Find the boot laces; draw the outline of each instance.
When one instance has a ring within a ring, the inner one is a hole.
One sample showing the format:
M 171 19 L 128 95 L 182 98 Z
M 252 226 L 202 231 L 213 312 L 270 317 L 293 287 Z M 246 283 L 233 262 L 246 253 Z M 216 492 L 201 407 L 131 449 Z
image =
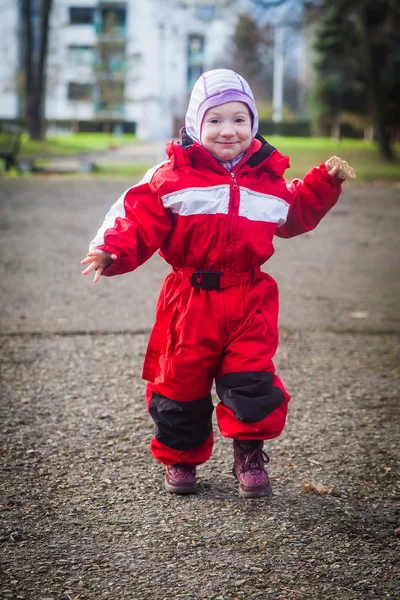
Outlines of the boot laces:
M 241 468 L 241 472 L 256 470 L 264 470 L 264 465 L 269 462 L 269 457 L 265 451 L 260 448 L 257 448 L 249 452 L 249 448 L 244 447 L 240 448 Z

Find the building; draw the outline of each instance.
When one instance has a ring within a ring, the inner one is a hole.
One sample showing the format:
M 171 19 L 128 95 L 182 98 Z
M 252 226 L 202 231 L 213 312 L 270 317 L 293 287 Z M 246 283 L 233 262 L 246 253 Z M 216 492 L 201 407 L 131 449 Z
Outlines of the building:
M 15 3 L 8 2 L 0 5 L 0 118 L 13 119 L 19 116 L 20 112 L 20 106 L 18 94 L 18 86 L 19 88 L 18 75 L 19 68 L 18 61 L 18 51 L 17 34 L 19 25 L 18 20 L 18 8 Z
M 133 132 L 142 140 L 169 139 L 183 121 L 189 93 L 194 82 L 203 70 L 218 66 L 218 58 L 225 54 L 225 45 L 235 26 L 236 15 L 232 12 L 220 19 L 214 2 L 195 7 L 187 0 L 54 0 L 51 17 L 47 73 L 46 118 L 51 131 L 76 129 L 83 130 L 113 130 Z M 21 105 L 18 92 L 18 41 L 20 33 L 19 2 L 14 2 L 1 9 L 0 30 L 4 48 L 8 55 L 0 64 L 0 118 L 14 119 L 21 116 Z M 40 10 L 40 0 L 35 0 L 36 8 Z

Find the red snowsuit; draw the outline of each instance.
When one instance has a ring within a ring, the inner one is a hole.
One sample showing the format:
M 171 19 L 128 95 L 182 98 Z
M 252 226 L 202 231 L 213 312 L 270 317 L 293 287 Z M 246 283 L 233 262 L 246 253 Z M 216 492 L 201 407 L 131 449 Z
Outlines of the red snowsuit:
M 264 440 L 278 436 L 283 429 L 290 397 L 276 374 L 272 360 L 277 348 L 278 291 L 275 280 L 259 268 L 273 253 L 273 235 L 288 238 L 313 229 L 339 198 L 341 181 L 329 175 L 324 164 L 309 171 L 303 181 L 295 180 L 288 186 L 282 176 L 290 161 L 260 137 L 254 140 L 239 164 L 230 172 L 196 142 L 186 146 L 172 143 L 167 146 L 168 160 L 150 171 L 141 182 L 127 191 L 110 210 L 91 246 L 115 253 L 118 259 L 102 274 L 114 275 L 132 271 L 144 262 L 157 250 L 172 267 L 162 286 L 157 305 L 156 321 L 149 340 L 142 376 L 148 381 L 147 392 L 148 409 L 157 427 L 151 443 L 152 454 L 162 463 L 195 466 L 207 460 L 211 454 L 213 439 L 211 419 L 213 408 L 210 391 L 214 380 L 220 401 L 216 413 L 221 434 L 227 438 Z

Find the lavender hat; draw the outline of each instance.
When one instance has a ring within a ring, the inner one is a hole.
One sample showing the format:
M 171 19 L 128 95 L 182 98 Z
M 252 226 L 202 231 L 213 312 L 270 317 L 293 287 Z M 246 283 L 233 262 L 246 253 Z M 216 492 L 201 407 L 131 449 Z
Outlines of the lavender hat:
M 253 95 L 250 86 L 243 77 L 231 70 L 225 69 L 216 69 L 202 74 L 195 84 L 191 94 L 185 122 L 187 132 L 190 137 L 200 143 L 201 129 L 201 125 L 206 111 L 210 108 L 229 102 L 241 102 L 246 103 L 253 117 L 252 128 L 253 138 L 256 134 L 258 129 L 258 115 Z

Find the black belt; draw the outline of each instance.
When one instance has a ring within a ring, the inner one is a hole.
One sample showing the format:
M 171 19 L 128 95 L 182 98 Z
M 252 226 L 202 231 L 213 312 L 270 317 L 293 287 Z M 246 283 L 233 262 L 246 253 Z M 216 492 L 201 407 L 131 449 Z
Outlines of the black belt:
M 192 287 L 205 290 L 219 289 L 223 289 L 246 282 L 258 276 L 261 272 L 261 268 L 259 266 L 249 271 L 237 273 L 228 273 L 212 271 L 193 271 L 192 269 L 186 268 L 182 269 L 174 268 L 174 272 L 181 276 L 183 278 L 188 276 Z

